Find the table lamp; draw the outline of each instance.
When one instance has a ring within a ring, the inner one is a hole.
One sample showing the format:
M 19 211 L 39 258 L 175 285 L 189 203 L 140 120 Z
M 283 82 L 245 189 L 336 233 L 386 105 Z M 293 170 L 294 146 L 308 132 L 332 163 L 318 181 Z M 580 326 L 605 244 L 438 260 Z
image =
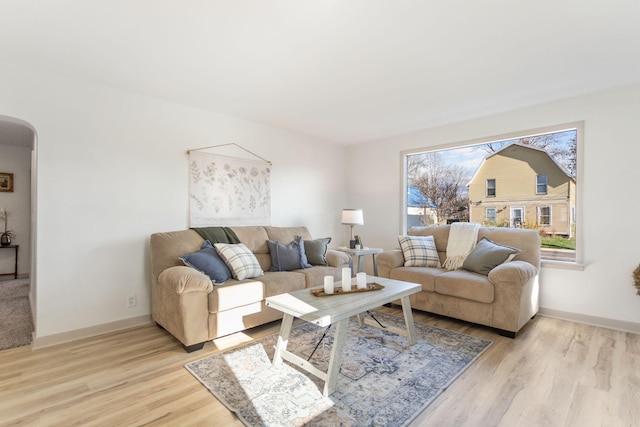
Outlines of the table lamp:
M 356 243 L 354 233 L 354 225 L 363 225 L 363 209 L 343 209 L 342 214 L 341 223 L 345 225 L 350 225 L 350 242 L 349 246 L 351 249 L 355 249 L 355 245 Z

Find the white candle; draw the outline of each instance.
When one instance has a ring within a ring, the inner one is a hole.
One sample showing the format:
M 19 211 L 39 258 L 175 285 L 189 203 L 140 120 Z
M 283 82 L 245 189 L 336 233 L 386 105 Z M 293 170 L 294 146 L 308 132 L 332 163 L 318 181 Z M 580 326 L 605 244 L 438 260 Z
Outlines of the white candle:
M 334 280 L 333 276 L 325 276 L 324 279 L 324 293 L 327 294 L 333 294 L 334 292 Z
M 346 267 L 342 269 L 342 291 L 345 292 L 350 292 L 351 290 L 351 269 L 348 267 Z
M 357 288 L 360 289 L 365 289 L 367 285 L 367 276 L 365 272 L 361 272 L 357 273 Z

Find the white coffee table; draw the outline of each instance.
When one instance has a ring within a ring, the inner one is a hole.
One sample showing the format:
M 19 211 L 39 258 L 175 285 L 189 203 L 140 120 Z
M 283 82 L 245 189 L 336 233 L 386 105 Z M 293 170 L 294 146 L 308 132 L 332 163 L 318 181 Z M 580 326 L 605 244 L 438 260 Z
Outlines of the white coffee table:
M 314 296 L 309 288 L 289 293 L 281 294 L 266 298 L 266 305 L 284 313 L 273 360 L 274 365 L 280 364 L 284 359 L 302 368 L 308 372 L 325 381 L 323 392 L 325 396 L 331 395 L 335 389 L 342 357 L 342 352 L 345 341 L 349 318 L 357 314 L 361 325 L 363 323 L 374 326 L 379 326 L 368 318 L 363 319 L 362 314 L 370 310 L 390 302 L 400 299 L 402 304 L 406 330 L 387 326 L 386 329 L 407 337 L 410 345 L 415 344 L 415 331 L 409 298 L 409 295 L 419 292 L 422 288 L 419 284 L 371 276 L 367 276 L 367 283 L 374 282 L 383 285 L 383 289 L 367 292 L 359 292 L 340 295 L 320 296 Z M 336 329 L 327 372 L 323 372 L 304 359 L 288 351 L 287 346 L 294 318 L 299 318 L 311 323 L 321 326 L 328 326 L 336 322 Z M 342 286 L 339 281 L 335 287 Z

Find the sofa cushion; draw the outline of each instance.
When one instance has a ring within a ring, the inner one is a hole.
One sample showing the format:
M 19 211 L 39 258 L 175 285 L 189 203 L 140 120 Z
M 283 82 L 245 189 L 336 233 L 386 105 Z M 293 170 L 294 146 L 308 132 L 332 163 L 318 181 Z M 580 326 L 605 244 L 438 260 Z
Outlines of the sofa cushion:
M 399 280 L 421 284 L 423 291 L 434 292 L 435 290 L 435 281 L 436 277 L 443 273 L 445 270 L 429 267 L 398 267 L 390 270 L 390 278 L 392 279 Z
M 271 266 L 270 271 L 288 271 L 312 267 L 307 261 L 307 258 L 305 252 L 304 242 L 300 236 L 296 236 L 293 241 L 286 245 L 276 241 L 271 240 L 267 240 L 271 256 Z
M 337 250 L 333 249 L 327 249 L 326 257 L 327 261 L 327 266 L 343 268 L 344 267 L 349 267 L 352 260 L 350 255 L 342 251 Z
M 238 227 L 229 227 L 237 236 L 241 243 L 245 244 L 254 254 L 269 254 L 269 249 L 266 241 L 270 238 L 265 228 L 261 226 L 242 226 Z M 292 240 L 291 238 L 284 243 Z M 276 238 L 271 240 L 277 240 Z
M 519 251 L 519 249 L 504 245 L 499 244 L 492 241 L 484 236 L 477 244 L 473 250 L 468 254 L 462 266 L 462 269 L 487 276 L 492 269 L 508 260 L 511 257 L 515 256 Z
M 232 309 L 242 306 L 259 302 L 270 296 L 293 291 L 305 288 L 305 275 L 295 272 L 268 272 L 263 275 L 252 279 L 248 279 L 241 281 L 231 280 L 224 285 L 215 287 L 213 291 L 209 295 L 209 312 L 214 313 Z
M 216 284 L 222 284 L 231 278 L 231 272 L 225 263 L 221 258 L 209 240 L 206 240 L 202 245 L 200 250 L 190 254 L 184 255 L 179 257 L 183 262 L 184 264 L 197 270 L 205 274 Z
M 435 241 L 432 236 L 397 236 L 403 253 L 405 267 L 441 267 L 439 256 L 436 250 Z
M 304 240 L 304 246 L 306 255 L 309 263 L 313 265 L 328 265 L 326 256 L 331 237 L 325 238 L 320 238 L 312 240 Z
M 242 243 L 238 244 L 215 243 L 215 247 L 221 257 L 230 269 L 233 276 L 236 280 L 242 280 L 263 275 L 263 271 L 259 263 L 254 254 L 250 251 L 248 247 Z
M 483 303 L 492 303 L 494 300 L 494 286 L 491 284 L 486 276 L 461 270 L 456 270 L 452 271 L 447 271 L 439 275 L 435 279 L 435 291 L 440 294 L 471 300 Z
M 304 239 L 310 240 L 312 237 L 306 226 L 302 226 L 280 227 L 269 226 L 265 226 L 264 228 L 268 236 L 268 239 L 281 242 L 282 243 L 286 243 L 294 240 L 295 236 L 300 236 Z
M 306 287 L 322 286 L 324 282 L 324 276 L 333 276 L 335 282 L 340 281 L 341 279 L 341 270 L 342 269 L 328 266 L 312 266 L 311 268 L 307 268 L 295 271 L 305 275 L 306 283 Z

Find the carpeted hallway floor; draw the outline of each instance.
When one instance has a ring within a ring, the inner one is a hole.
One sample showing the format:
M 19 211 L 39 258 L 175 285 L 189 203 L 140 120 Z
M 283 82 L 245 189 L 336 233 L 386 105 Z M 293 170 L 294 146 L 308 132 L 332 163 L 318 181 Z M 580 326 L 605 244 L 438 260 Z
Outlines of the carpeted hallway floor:
M 32 342 L 33 323 L 29 300 L 29 279 L 17 279 L 0 281 L 0 350 L 28 345 Z

